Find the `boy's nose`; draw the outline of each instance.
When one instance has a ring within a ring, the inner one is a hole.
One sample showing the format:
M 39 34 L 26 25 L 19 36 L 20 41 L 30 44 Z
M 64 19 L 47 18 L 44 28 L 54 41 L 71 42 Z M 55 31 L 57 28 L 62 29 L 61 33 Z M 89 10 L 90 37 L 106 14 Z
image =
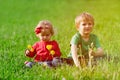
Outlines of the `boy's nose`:
M 89 27 L 88 23 L 85 27 Z

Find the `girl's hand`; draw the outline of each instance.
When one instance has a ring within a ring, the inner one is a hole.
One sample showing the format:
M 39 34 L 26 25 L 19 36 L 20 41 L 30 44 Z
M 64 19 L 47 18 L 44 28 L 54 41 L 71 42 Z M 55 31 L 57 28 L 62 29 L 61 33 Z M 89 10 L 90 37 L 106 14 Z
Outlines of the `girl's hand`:
M 31 45 L 28 45 L 27 48 L 30 52 L 34 52 L 34 50 Z
M 25 52 L 25 54 L 26 56 L 30 54 L 30 51 L 27 49 Z

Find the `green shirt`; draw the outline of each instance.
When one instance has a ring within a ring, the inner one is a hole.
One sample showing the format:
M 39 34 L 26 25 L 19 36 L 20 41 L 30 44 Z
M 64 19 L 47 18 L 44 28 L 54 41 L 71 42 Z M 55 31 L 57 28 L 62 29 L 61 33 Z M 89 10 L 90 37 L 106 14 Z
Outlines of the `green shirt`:
M 81 36 L 79 32 L 75 34 L 72 38 L 70 44 L 73 45 L 71 44 L 77 45 L 78 49 L 78 54 L 80 54 L 84 55 L 88 54 L 88 48 L 91 44 L 92 42 L 94 46 L 94 48 L 98 49 L 97 48 L 101 47 L 98 39 L 96 35 L 92 34 L 90 34 L 90 37 L 88 41 L 84 41 Z M 70 51 L 69 58 L 71 56 L 71 52 Z

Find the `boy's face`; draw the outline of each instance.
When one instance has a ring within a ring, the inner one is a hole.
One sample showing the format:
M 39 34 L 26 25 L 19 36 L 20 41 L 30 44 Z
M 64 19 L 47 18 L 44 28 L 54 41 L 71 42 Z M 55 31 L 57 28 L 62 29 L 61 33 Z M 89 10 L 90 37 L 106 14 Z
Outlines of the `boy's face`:
M 79 25 L 78 31 L 79 31 L 81 35 L 88 35 L 92 32 L 93 26 L 93 22 L 91 21 L 81 21 Z

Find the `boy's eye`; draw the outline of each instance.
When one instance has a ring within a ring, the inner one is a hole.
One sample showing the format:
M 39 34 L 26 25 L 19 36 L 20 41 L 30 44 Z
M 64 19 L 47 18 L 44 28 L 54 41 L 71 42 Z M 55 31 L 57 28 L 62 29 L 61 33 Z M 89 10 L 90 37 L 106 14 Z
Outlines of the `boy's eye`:
M 92 23 L 87 23 L 90 25 L 92 25 Z

